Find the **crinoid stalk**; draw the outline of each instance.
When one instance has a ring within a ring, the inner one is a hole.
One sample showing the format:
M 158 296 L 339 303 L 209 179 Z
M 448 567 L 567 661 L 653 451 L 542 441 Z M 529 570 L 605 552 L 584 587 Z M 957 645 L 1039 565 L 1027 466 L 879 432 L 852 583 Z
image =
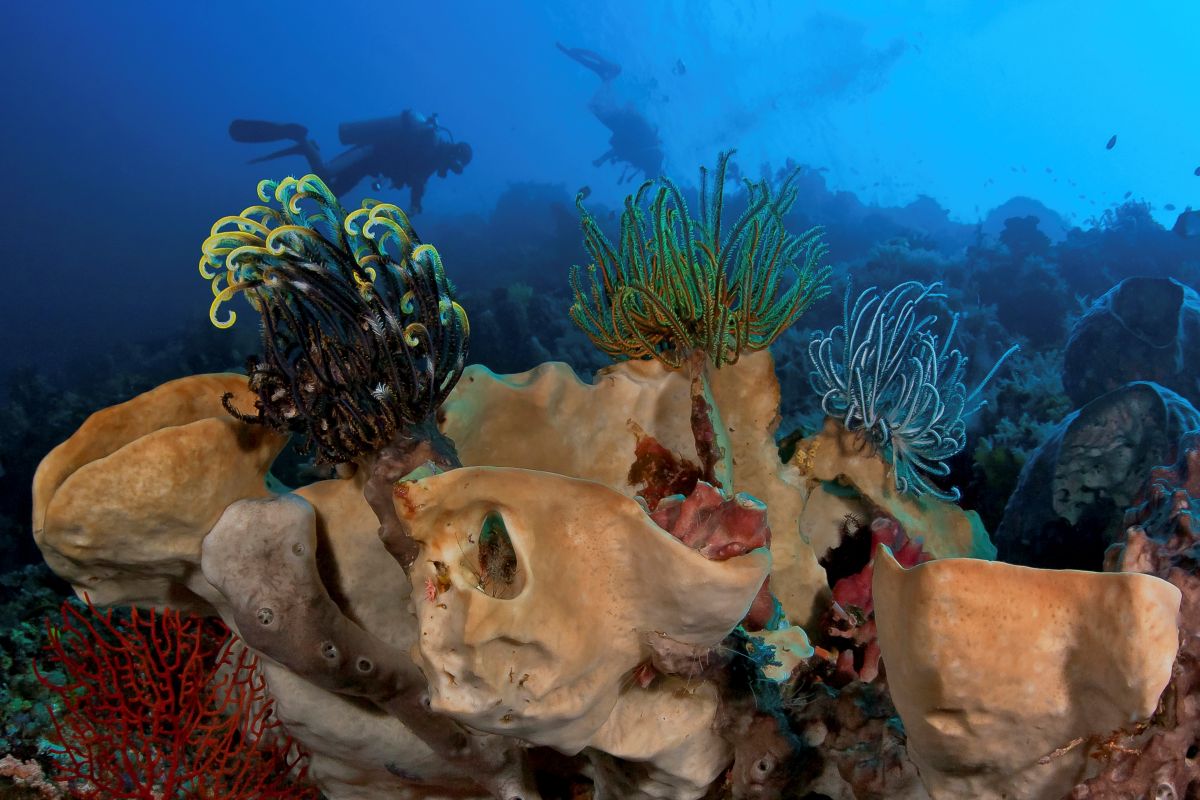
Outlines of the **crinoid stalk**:
M 929 285 L 910 280 L 881 295 L 876 287 L 867 288 L 851 306 L 848 293 L 845 301 L 843 322 L 828 333 L 818 331 L 808 346 L 813 369 L 809 382 L 820 395 L 824 413 L 840 420 L 847 430 L 861 433 L 891 465 L 897 491 L 920 495 L 928 493 L 945 500 L 958 500 L 959 490 L 942 491 L 929 480 L 950 473 L 946 461 L 965 447 L 967 419 L 985 404 L 979 393 L 1017 346 L 1012 346 L 997 362 L 974 390 L 968 391 L 963 381 L 968 358 L 952 346 L 958 318 L 955 314 L 942 338 L 932 331 L 937 315 L 919 316 L 922 302 L 945 298 L 938 282 Z
M 736 362 L 741 352 L 764 349 L 826 293 L 829 268 L 820 264 L 828 248 L 821 240 L 821 229 L 815 227 L 797 235 L 788 231 L 783 220 L 796 198 L 793 172 L 773 196 L 768 183 L 746 181 L 747 207 L 727 231 L 723 228 L 724 190 L 729 153 L 721 153 L 710 188 L 708 170 L 701 168 L 700 219 L 691 218 L 681 190 L 667 177 L 644 183 L 635 194 L 626 198 L 617 247 L 606 237 L 595 217 L 582 206 L 582 194 L 576 199 L 591 265 L 570 272 L 574 301 L 569 312 L 574 321 L 604 353 L 615 359 L 655 358 L 673 370 L 684 366 L 693 350 L 703 351 L 715 367 Z

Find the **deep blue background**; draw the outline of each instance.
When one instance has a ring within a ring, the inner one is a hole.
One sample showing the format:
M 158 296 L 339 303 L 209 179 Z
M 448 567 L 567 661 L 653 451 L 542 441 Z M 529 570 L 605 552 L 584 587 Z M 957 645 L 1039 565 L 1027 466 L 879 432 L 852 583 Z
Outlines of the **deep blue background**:
M 767 2 L 109 3 L 11 3 L 0 31 L 6 71 L 2 86 L 3 234 L 0 376 L 16 363 L 56 364 L 133 339 L 203 321 L 211 295 L 195 269 L 199 246 L 214 218 L 250 204 L 257 179 L 306 171 L 298 159 L 248 167 L 246 160 L 270 148 L 233 144 L 226 133 L 231 117 L 303 122 L 329 154 L 337 151 L 336 124 L 413 109 L 432 113 L 475 150 L 465 174 L 431 182 L 417 230 L 461 213 L 487 215 L 508 184 L 524 180 L 593 189 L 595 202 L 614 204 L 624 193 L 615 167 L 594 168 L 590 161 L 606 149 L 608 133 L 585 108 L 598 79 L 557 52 L 554 41 L 595 49 L 623 65 L 620 88 L 660 126 L 670 171 L 686 182 L 722 148 L 737 146 L 749 174 L 762 161 L 778 166 L 788 157 L 823 168 L 830 187 L 854 191 L 865 204 L 902 205 L 925 193 L 966 223 L 1016 194 L 1034 196 L 1079 225 L 1131 192 L 1153 204 L 1154 216 L 1169 227 L 1175 215 L 1162 206 L 1200 204 L 1200 108 L 1194 91 L 1200 70 L 1200 4 L 1035 2 L 881 2 L 845 4 Z M 454 263 L 454 242 L 437 242 L 453 275 L 468 282 L 488 265 Z M 497 236 L 496 249 L 520 246 Z M 387 198 L 407 204 L 407 190 Z

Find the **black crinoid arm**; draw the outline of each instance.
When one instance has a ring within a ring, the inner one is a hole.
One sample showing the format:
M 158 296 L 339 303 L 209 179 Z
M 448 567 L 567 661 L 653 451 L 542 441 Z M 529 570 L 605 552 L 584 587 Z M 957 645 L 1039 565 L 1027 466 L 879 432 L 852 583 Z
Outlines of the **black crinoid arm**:
M 249 385 L 257 397 L 254 410 L 236 408 L 226 396 L 225 408 L 240 419 L 302 436 L 301 448 L 314 452 L 320 463 L 353 463 L 383 475 L 390 503 L 391 483 L 425 463 L 444 469 L 459 465 L 452 443 L 437 431 L 434 415 L 463 372 L 470 328 L 434 247 L 420 243 L 404 212 L 394 205 L 368 200 L 348 214 L 317 175 L 259 183 L 260 204 L 217 220 L 204 244 L 199 271 L 212 284 L 214 298 L 209 317 L 218 328 L 232 326 L 236 313 L 220 318 L 221 306 L 240 292 L 260 315 L 262 353 L 249 359 Z
M 427 424 L 455 384 L 463 369 L 469 331 L 466 314 L 455 301 L 436 249 L 419 241 L 401 208 L 369 200 L 348 214 L 318 177 L 309 176 L 260 183 L 258 191 L 263 203 L 217 221 L 204 245 L 200 271 L 213 285 L 212 323 L 222 328 L 233 324 L 236 313 L 218 320 L 219 308 L 240 291 L 261 316 L 262 354 L 250 358 L 250 385 L 258 398 L 253 412 L 229 407 L 240 418 L 298 434 L 322 463 L 356 462 L 387 446 L 395 437 Z

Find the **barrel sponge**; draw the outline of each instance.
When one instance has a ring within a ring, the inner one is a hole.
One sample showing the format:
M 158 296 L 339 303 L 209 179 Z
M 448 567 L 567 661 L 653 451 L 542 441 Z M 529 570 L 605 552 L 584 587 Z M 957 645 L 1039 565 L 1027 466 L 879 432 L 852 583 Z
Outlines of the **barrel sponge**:
M 940 559 L 904 570 L 883 546 L 877 556 L 873 588 L 880 645 L 890 688 L 908 738 L 909 753 L 933 799 L 967 797 L 1015 800 L 1065 796 L 1086 774 L 1091 737 L 1103 738 L 1153 714 L 1170 677 L 1178 646 L 1179 589 L 1160 579 L 1144 574 L 1045 570 L 974 559 Z
M 270 465 L 286 441 L 283 436 L 231 419 L 221 405 L 221 396 L 229 391 L 237 398 L 253 402 L 243 376 L 215 373 L 174 380 L 123 403 L 93 413 L 71 437 L 54 449 L 39 465 L 33 485 L 35 539 L 52 569 L 98 603 L 163 603 L 211 614 L 211 609 L 200 597 L 181 596 L 180 587 L 197 569 L 201 541 L 230 503 L 243 498 L 267 496 L 265 477 Z

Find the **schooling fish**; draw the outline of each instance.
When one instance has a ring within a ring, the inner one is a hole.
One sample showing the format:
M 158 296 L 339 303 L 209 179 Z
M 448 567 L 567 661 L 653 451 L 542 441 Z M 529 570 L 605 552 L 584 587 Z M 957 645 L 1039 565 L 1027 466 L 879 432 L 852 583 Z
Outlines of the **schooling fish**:
M 1164 209 L 1168 211 L 1173 211 L 1177 208 L 1176 207 L 1173 203 L 1169 203 L 1165 204 Z
M 1117 140 L 1117 134 L 1113 134 L 1106 144 L 1106 149 L 1110 150 L 1114 148 Z

